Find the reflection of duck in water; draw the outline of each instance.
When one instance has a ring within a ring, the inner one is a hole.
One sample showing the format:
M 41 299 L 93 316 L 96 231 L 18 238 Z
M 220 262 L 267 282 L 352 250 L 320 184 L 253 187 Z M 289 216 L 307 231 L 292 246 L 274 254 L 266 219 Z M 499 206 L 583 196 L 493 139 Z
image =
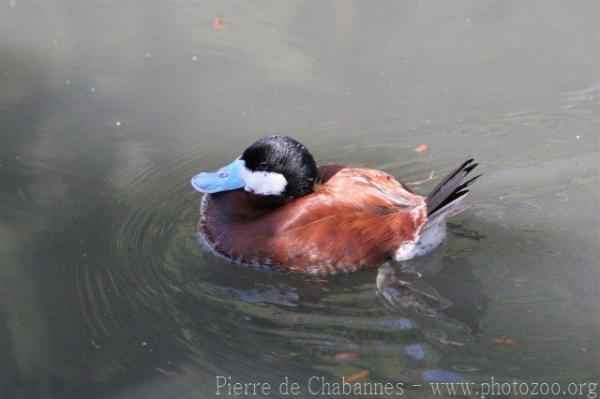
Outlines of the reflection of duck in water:
M 429 252 L 439 245 L 445 237 L 446 219 L 457 211 L 468 192 L 466 188 L 476 177 L 464 182 L 464 178 L 476 165 L 469 159 L 448 175 L 426 198 L 414 194 L 390 175 L 376 170 L 329 165 L 317 167 L 313 158 L 303 145 L 290 138 L 281 136 L 269 136 L 255 142 L 234 162 L 214 173 L 202 173 L 192 178 L 194 189 L 207 194 L 202 201 L 199 231 L 204 243 L 217 254 L 242 265 L 302 273 L 325 275 L 357 270 L 380 265 L 389 260 L 406 260 Z
M 458 320 L 470 327 L 473 333 L 477 334 L 481 329 L 480 322 L 482 317 L 487 311 L 489 303 L 489 298 L 482 290 L 481 283 L 473 274 L 469 265 L 451 259 L 445 258 L 443 263 L 448 267 L 436 270 L 432 273 L 427 273 L 422 279 L 420 273 L 410 272 L 404 272 L 398 267 L 393 267 L 389 264 L 384 265 L 378 269 L 376 291 L 386 308 L 395 311 L 406 309 L 427 316 L 440 316 Z

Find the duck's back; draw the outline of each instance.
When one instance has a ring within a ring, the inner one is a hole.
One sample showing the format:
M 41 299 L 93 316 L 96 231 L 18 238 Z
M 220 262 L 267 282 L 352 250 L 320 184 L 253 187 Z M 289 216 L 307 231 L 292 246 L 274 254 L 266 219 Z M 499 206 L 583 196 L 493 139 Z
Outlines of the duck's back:
M 315 274 L 333 274 L 340 271 L 352 271 L 371 266 L 377 266 L 389 259 L 403 244 L 415 242 L 422 227 L 427 220 L 426 199 L 410 192 L 390 175 L 376 170 L 349 168 L 331 165 L 318 168 L 320 182 L 312 193 L 283 204 L 268 203 L 242 190 L 238 190 L 206 195 L 203 200 L 199 230 L 207 246 L 225 257 L 243 265 L 279 269 L 295 272 Z

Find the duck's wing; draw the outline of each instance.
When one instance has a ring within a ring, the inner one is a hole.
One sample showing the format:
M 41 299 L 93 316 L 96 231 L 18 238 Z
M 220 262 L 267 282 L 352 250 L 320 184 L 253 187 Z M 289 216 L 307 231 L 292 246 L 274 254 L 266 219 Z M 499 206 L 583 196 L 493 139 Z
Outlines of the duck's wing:
M 280 210 L 279 220 L 287 220 L 277 230 L 272 241 L 272 251 L 278 263 L 289 265 L 289 270 L 319 274 L 331 274 L 341 271 L 349 271 L 380 264 L 388 259 L 402 245 L 416 240 L 421 228 L 427 219 L 425 199 L 408 191 L 390 175 L 379 171 L 364 169 L 345 168 L 340 170 L 312 194 L 292 202 Z

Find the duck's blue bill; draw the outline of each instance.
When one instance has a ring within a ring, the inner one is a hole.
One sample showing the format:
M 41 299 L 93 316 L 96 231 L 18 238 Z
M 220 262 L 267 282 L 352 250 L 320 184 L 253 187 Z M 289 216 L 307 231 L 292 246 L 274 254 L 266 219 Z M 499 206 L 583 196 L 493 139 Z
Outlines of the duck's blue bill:
M 241 178 L 240 173 L 244 161 L 238 158 L 228 165 L 215 172 L 204 172 L 192 177 L 191 182 L 194 189 L 200 192 L 207 193 L 214 193 L 236 189 L 243 187 L 244 184 Z

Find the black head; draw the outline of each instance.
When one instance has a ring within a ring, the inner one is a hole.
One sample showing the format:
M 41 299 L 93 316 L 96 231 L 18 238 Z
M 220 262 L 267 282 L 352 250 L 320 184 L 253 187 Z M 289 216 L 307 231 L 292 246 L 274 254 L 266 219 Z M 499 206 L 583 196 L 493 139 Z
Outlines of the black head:
M 274 195 L 289 198 L 296 198 L 308 194 L 313 191 L 317 175 L 317 166 L 313 158 L 304 145 L 289 137 L 276 135 L 272 135 L 260 139 L 246 149 L 241 157 L 245 164 L 242 170 L 242 177 L 247 191 L 260 195 Z

